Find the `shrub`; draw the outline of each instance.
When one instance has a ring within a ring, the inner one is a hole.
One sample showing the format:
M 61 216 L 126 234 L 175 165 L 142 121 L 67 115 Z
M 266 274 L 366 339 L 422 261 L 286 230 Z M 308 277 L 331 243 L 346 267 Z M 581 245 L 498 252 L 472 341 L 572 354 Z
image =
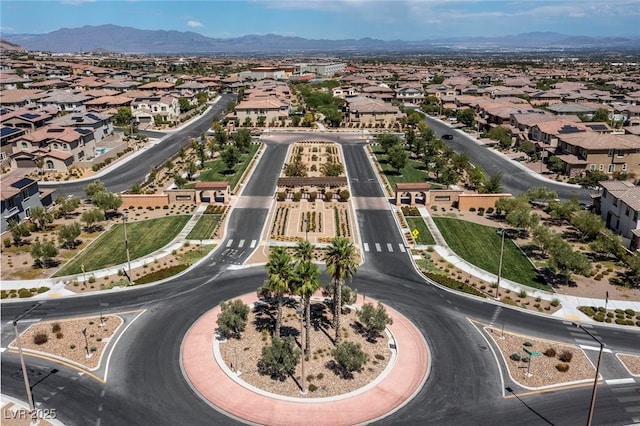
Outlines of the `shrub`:
M 333 192 L 330 191 L 326 191 L 324 195 L 324 200 L 327 201 L 331 201 L 333 198 Z
M 627 316 L 631 317 L 635 316 L 635 311 L 632 309 L 627 309 L 624 311 Z
M 75 344 L 71 344 L 70 346 L 70 350 L 71 348 L 72 350 L 76 348 L 76 345 Z
M 557 307 L 560 303 L 559 299 L 555 298 L 550 302 L 550 306 Z
M 92 275 L 88 278 L 88 282 L 91 283 L 95 283 L 96 279 L 94 275 Z
M 346 189 L 344 189 L 340 191 L 339 194 L 340 201 L 347 201 L 350 197 L 350 192 Z
M 57 333 L 61 331 L 61 327 L 59 323 L 54 323 L 52 326 L 52 331 L 53 333 Z
M 556 355 L 556 350 L 553 348 L 547 348 L 543 353 L 545 356 L 550 357 L 555 357 Z
M 22 288 L 18 290 L 18 297 L 23 298 L 28 298 L 33 296 L 33 295 L 28 289 Z
M 64 336 L 65 335 L 61 332 L 57 332 L 56 334 L 56 338 L 58 339 L 62 339 Z
M 300 201 L 302 197 L 302 193 L 298 191 L 298 192 L 293 193 L 293 201 L 298 202 Z
M 37 293 L 43 293 L 49 290 L 49 288 L 44 286 L 37 288 Z
M 240 333 L 245 330 L 249 311 L 249 306 L 245 305 L 239 298 L 235 300 L 227 303 L 223 302 L 220 304 L 221 310 L 217 320 L 218 331 L 222 337 L 229 338 L 240 338 Z
M 308 389 L 310 392 L 314 392 L 319 388 L 316 385 L 312 384 L 311 383 L 308 387 Z
M 360 344 L 348 341 L 344 341 L 337 346 L 332 352 L 332 356 L 334 357 L 336 362 L 342 371 L 343 377 L 350 377 L 352 371 L 360 371 L 363 365 L 367 362 L 369 357 L 367 353 L 363 351 Z
M 309 192 L 308 196 L 309 195 L 308 199 L 311 203 L 312 202 L 316 201 L 317 197 L 317 192 L 315 191 L 311 191 L 313 192 Z
M 323 379 L 324 378 L 324 374 L 323 373 L 319 373 L 316 375 L 316 379 L 319 380 Z
M 527 297 L 527 293 L 525 289 L 521 289 L 519 293 L 519 297 L 521 298 L 525 298 Z
M 286 192 L 278 192 L 277 195 L 277 201 L 285 201 L 286 197 Z
M 556 369 L 560 372 L 567 372 L 569 369 L 569 365 L 565 363 L 559 363 L 556 365 Z
M 559 360 L 565 363 L 569 362 L 572 360 L 573 354 L 571 351 L 563 351 L 558 357 Z
M 39 345 L 41 345 L 47 342 L 48 340 L 48 334 L 44 332 L 39 332 L 34 335 L 33 340 L 34 344 Z
M 520 353 L 516 352 L 510 355 L 510 359 L 514 361 L 520 361 L 521 359 L 522 358 Z
M 95 352 L 97 351 L 97 347 L 95 346 L 91 346 L 90 349 L 91 352 Z
M 600 312 L 593 316 L 593 319 L 598 322 L 602 322 L 605 321 L 605 317 L 604 314 Z
M 523 346 L 530 347 L 533 345 L 532 342 L 529 341 L 525 341 L 523 344 Z

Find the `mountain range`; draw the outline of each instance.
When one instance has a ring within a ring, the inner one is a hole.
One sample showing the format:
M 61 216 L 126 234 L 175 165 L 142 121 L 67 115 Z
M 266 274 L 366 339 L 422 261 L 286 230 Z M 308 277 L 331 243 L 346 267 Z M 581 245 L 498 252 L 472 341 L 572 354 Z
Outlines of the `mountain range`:
M 369 38 L 337 40 L 319 39 L 309 39 L 271 34 L 263 35 L 249 35 L 233 38 L 210 38 L 194 32 L 189 32 L 158 30 L 144 30 L 113 25 L 101 25 L 76 28 L 64 28 L 44 34 L 3 34 L 2 38 L 6 41 L 19 45 L 28 50 L 57 52 L 59 53 L 104 50 L 118 53 L 157 54 L 184 54 L 188 53 L 209 54 L 256 54 L 307 52 L 340 52 L 375 51 L 386 52 L 456 50 L 476 50 L 601 49 L 609 48 L 624 49 L 640 49 L 640 38 L 612 37 L 601 38 L 582 36 L 571 36 L 550 32 L 535 32 L 509 36 L 485 37 L 444 38 L 419 41 L 408 41 L 398 40 L 388 41 Z

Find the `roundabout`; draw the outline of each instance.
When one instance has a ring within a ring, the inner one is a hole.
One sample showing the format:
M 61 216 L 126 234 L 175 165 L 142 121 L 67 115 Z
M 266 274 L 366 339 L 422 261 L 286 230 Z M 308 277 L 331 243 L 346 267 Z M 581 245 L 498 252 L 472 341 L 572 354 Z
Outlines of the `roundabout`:
M 182 342 L 180 353 L 180 365 L 185 378 L 193 390 L 211 406 L 220 412 L 239 421 L 260 424 L 296 425 L 310 422 L 317 425 L 347 425 L 369 423 L 390 415 L 411 401 L 422 388 L 430 373 L 430 353 L 424 337 L 412 322 L 397 311 L 386 306 L 387 312 L 393 319 L 393 324 L 387 327 L 391 337 L 390 346 L 394 355 L 383 372 L 370 383 L 354 391 L 341 395 L 321 398 L 305 397 L 291 397 L 273 394 L 249 385 L 225 363 L 221 356 L 215 330 L 216 319 L 220 311 L 219 306 L 206 312 L 191 326 Z M 255 294 L 246 294 L 239 297 L 246 305 L 257 301 Z

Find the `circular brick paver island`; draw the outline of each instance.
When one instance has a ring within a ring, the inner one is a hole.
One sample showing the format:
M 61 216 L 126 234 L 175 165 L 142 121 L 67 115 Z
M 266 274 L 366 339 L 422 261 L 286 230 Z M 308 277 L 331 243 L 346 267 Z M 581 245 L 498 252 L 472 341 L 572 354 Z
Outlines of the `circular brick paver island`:
M 388 327 L 396 346 L 396 356 L 384 372 L 370 385 L 348 394 L 325 398 L 290 398 L 254 389 L 244 384 L 225 364 L 217 352 L 218 343 L 215 338 L 216 319 L 220 311 L 219 306 L 210 310 L 197 320 L 188 331 L 182 343 L 180 361 L 184 376 L 196 393 L 218 411 L 244 422 L 257 424 L 298 425 L 302 424 L 325 425 L 349 425 L 367 423 L 388 416 L 409 402 L 424 385 L 430 370 L 429 350 L 422 334 L 406 317 L 386 306 L 387 312 L 393 319 L 393 324 Z M 247 305 L 257 301 L 255 294 L 248 294 L 238 297 Z M 376 302 L 368 298 L 368 302 Z

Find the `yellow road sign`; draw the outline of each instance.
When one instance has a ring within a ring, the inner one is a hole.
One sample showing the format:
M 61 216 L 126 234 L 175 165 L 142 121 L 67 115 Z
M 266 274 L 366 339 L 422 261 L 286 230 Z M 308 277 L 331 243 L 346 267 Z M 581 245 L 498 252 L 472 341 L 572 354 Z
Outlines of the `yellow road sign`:
M 419 232 L 417 229 L 414 229 L 412 232 L 413 237 L 416 238 L 418 237 L 420 233 Z

